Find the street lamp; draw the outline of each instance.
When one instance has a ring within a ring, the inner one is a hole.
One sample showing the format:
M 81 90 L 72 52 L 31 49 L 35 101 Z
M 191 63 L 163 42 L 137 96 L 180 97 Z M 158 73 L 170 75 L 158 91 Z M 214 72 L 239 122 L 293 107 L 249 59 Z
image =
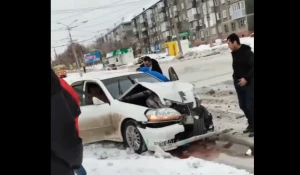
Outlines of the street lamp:
M 57 24 L 63 25 L 67 28 L 65 29 L 68 30 L 69 36 L 71 43 L 72 50 L 75 57 L 76 62 L 78 71 L 79 71 L 80 77 L 82 77 L 82 73 L 80 69 L 80 65 L 78 59 L 78 57 L 75 50 L 71 34 L 71 29 L 76 27 L 79 25 L 75 26 L 71 27 L 71 26 L 73 23 L 78 21 L 77 19 L 75 20 L 68 25 L 62 24 L 64 23 L 58 22 Z M 86 22 L 88 21 L 84 21 L 84 23 Z

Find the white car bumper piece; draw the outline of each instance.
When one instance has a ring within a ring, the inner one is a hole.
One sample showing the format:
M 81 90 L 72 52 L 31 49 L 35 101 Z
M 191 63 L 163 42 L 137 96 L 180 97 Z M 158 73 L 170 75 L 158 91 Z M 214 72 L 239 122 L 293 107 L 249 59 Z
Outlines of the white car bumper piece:
M 178 124 L 168 126 L 159 128 L 152 128 L 146 127 L 145 129 L 141 128 L 138 128 L 139 131 L 143 137 L 147 147 L 149 151 L 155 151 L 156 147 L 159 146 L 165 151 L 172 150 L 177 148 L 178 147 L 174 145 L 174 147 L 170 146 L 170 145 L 174 144 L 175 135 L 179 133 L 184 132 L 184 128 L 183 126 Z M 168 149 L 164 149 L 165 146 Z
M 183 126 L 178 124 L 173 124 L 175 125 L 172 125 L 160 128 L 150 128 L 146 127 L 145 129 L 141 128 L 138 128 L 138 129 L 143 137 L 147 147 L 149 151 L 156 151 L 158 145 L 163 151 L 167 151 L 175 149 L 180 146 L 199 140 L 210 137 L 214 136 L 231 131 L 233 129 L 224 129 L 217 131 L 207 133 L 202 135 L 194 136 L 190 138 L 182 140 L 179 141 L 175 140 L 175 135 L 179 133 L 184 132 L 184 128 Z

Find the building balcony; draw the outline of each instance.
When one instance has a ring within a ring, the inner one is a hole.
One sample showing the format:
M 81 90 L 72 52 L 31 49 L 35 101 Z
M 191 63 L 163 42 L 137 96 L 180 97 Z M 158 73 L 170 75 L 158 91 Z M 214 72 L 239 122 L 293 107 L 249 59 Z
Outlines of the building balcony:
M 157 9 L 157 13 L 165 12 L 166 10 L 166 8 L 165 7 L 161 7 Z
M 160 17 L 159 20 L 161 22 L 168 22 L 168 20 L 167 16 L 162 16 L 164 17 Z
M 178 17 L 179 15 L 178 11 L 174 11 L 174 13 L 173 11 L 174 17 Z
M 192 22 L 198 20 L 199 20 L 200 16 L 199 14 L 193 14 L 195 15 L 188 16 L 188 22 Z
M 148 31 L 146 30 L 144 31 L 142 31 L 142 35 L 144 36 L 148 36 Z
M 202 28 L 199 26 L 195 26 L 189 29 L 192 31 L 198 31 Z
M 137 29 L 135 28 L 132 29 L 132 30 L 134 34 L 137 33 Z
M 143 17 L 139 17 L 138 21 L 139 23 L 143 23 L 146 22 L 145 18 Z
M 147 31 L 147 28 L 146 27 L 142 27 L 141 30 L 143 32 Z
M 242 10 L 239 10 L 232 12 L 231 16 L 232 20 L 233 20 L 245 17 L 246 15 L 246 10 L 244 9 L 240 9 Z
M 186 8 L 187 10 L 193 8 L 197 7 L 196 6 L 196 1 L 194 0 L 186 0 Z
M 150 23 L 148 24 L 149 28 L 153 28 L 156 27 L 156 23 Z

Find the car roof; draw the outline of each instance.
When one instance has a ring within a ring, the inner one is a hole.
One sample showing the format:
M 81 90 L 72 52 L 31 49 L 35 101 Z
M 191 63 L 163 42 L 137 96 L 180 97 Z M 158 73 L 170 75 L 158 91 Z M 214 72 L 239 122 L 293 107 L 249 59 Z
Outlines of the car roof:
M 76 79 L 72 82 L 84 80 L 96 80 L 94 79 L 102 80 L 118 77 L 129 75 L 140 74 L 144 73 L 142 72 L 132 72 L 134 71 L 129 72 L 109 71 L 100 71 L 98 72 L 90 73 L 87 75 L 85 75 L 81 78 Z

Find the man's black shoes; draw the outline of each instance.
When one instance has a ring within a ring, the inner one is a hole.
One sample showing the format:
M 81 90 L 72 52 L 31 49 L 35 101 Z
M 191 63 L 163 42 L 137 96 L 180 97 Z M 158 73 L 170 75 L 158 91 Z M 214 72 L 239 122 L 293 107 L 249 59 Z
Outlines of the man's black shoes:
M 244 134 L 252 132 L 251 131 L 251 127 L 249 125 L 246 129 L 246 130 L 243 131 Z

